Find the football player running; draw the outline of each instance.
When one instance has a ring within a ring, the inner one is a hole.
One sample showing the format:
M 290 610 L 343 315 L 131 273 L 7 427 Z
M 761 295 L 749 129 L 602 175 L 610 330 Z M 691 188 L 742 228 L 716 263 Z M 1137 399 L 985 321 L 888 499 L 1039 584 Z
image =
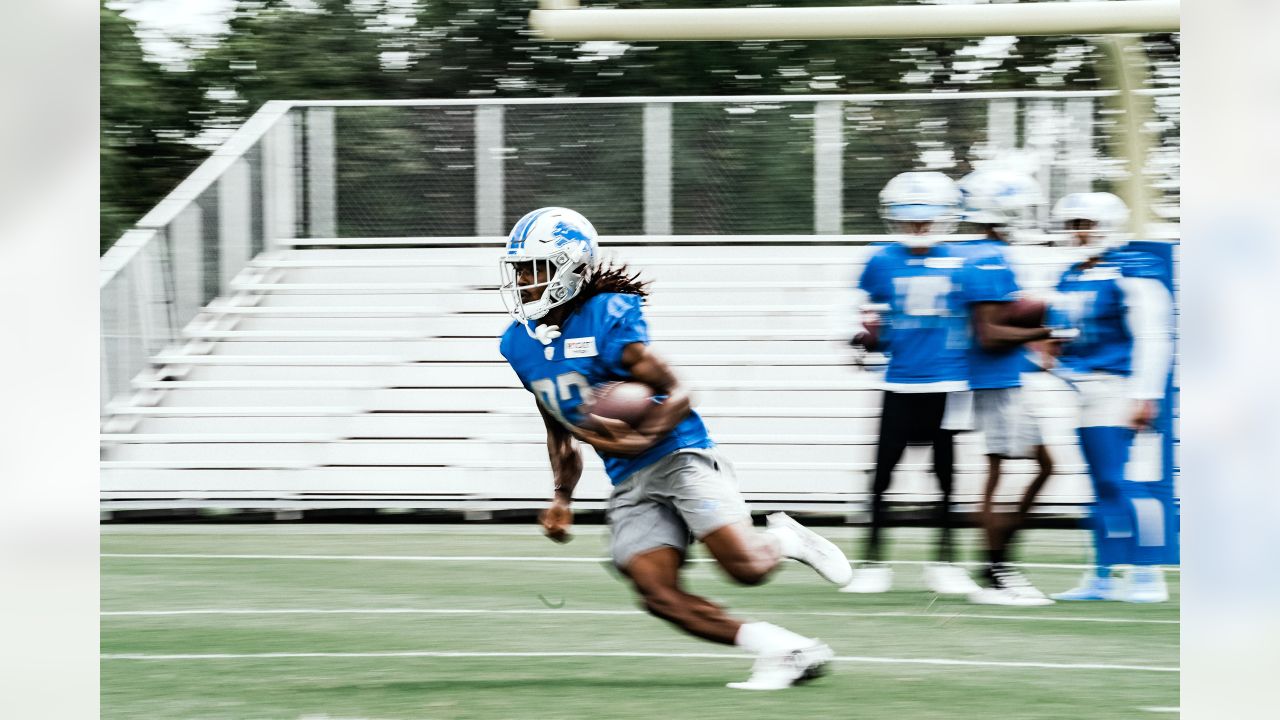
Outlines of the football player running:
M 892 178 L 880 193 L 881 213 L 895 239 L 870 257 L 857 284 L 873 304 L 888 305 L 890 344 L 871 498 L 871 526 L 862 563 L 842 592 L 879 593 L 892 589 L 892 570 L 882 562 L 882 535 L 887 520 L 884 496 L 890 486 L 892 474 L 908 444 L 932 444 L 933 468 L 942 491 L 936 517 L 940 530 L 936 564 L 925 565 L 925 583 L 933 592 L 966 595 L 979 589 L 963 568 L 954 564 L 951 503 L 954 469 L 954 435 L 972 425 L 967 379 L 968 330 L 958 277 L 965 258 L 944 242 L 956 226 L 962 197 L 954 181 L 938 172 L 906 172 Z M 866 333 L 861 327 L 855 330 L 855 340 Z
M 1091 519 L 1096 557 L 1096 570 L 1086 572 L 1079 586 L 1051 596 L 1059 600 L 1120 600 L 1132 602 L 1161 602 L 1169 598 L 1163 575 L 1156 563 L 1165 552 L 1166 526 L 1174 520 L 1165 516 L 1165 506 L 1143 483 L 1125 479 L 1125 467 L 1137 432 L 1152 426 L 1165 391 L 1172 355 L 1172 297 L 1160 279 L 1163 270 L 1157 257 L 1121 247 L 1129 210 L 1117 196 L 1100 192 L 1068 194 L 1055 205 L 1052 215 L 1081 256 L 1060 278 L 1055 306 L 1081 334 L 1061 348 L 1060 371 L 1078 391 L 1081 405 L 1077 432 L 1096 495 Z M 1124 582 L 1112 577 L 1113 565 L 1133 565 Z
M 1020 295 L 1020 288 L 1005 251 L 1009 244 L 1025 238 L 1033 225 L 1034 210 L 1044 202 L 1039 186 L 1027 175 L 1006 169 L 980 168 L 958 182 L 963 196 L 963 220 L 981 229 L 984 238 L 956 242 L 952 245 L 967 255 L 962 281 L 974 335 L 968 353 L 970 387 L 973 393 L 975 429 L 983 433 L 989 469 L 980 512 L 988 560 L 981 577 L 985 587 L 969 596 L 971 603 L 1022 606 L 1053 604 L 1009 562 L 1016 532 L 1021 528 L 1036 498 L 1052 473 L 1053 466 L 1036 421 L 1025 405 L 1021 391 L 1021 374 L 1026 364 L 1024 344 L 1049 338 L 1052 332 L 1046 327 L 1026 328 L 1003 324 L 1001 310 Z M 1024 492 L 1014 512 L 996 513 L 994 505 L 1004 458 L 1035 458 L 1039 471 Z
M 647 611 L 690 634 L 714 642 L 742 647 L 758 657 L 749 680 L 729 687 L 760 690 L 780 689 L 819 676 L 834 655 L 826 644 L 765 622 L 745 622 L 729 615 L 721 606 L 684 590 L 679 574 L 691 541 L 700 540 L 728 576 L 747 586 L 762 583 L 786 556 L 804 562 L 833 584 L 847 583 L 853 571 L 838 547 L 780 512 L 769 516 L 767 529 L 757 532 L 736 483 L 731 464 L 721 455 L 691 403 L 689 392 L 665 361 L 651 348 L 642 308 L 646 285 L 624 266 L 599 263 L 597 232 L 582 214 L 563 208 L 544 208 L 528 213 L 513 227 L 501 261 L 501 295 L 514 321 L 501 337 L 501 352 L 526 388 L 533 393 L 547 432 L 547 445 L 554 482 L 553 500 L 539 517 L 543 530 L 554 541 L 567 542 L 572 522 L 571 501 L 583 467 L 578 443 L 585 442 L 599 454 L 614 488 L 608 504 L 611 560 L 634 587 Z M 583 412 L 595 386 L 617 380 L 638 381 L 656 389 L 658 402 L 637 426 Z

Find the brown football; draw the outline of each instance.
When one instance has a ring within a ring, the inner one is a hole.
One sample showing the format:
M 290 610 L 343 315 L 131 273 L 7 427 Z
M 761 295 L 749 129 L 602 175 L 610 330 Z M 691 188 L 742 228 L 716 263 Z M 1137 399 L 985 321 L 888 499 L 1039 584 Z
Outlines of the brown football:
M 594 388 L 592 400 L 582 408 L 583 414 L 592 414 L 602 417 L 620 420 L 634 427 L 638 427 L 655 405 L 653 398 L 655 394 L 654 389 L 643 383 L 631 381 L 618 381 L 600 384 Z
M 1002 324 L 1025 328 L 1041 327 L 1044 323 L 1048 305 L 1043 301 L 1031 298 L 1019 298 L 1006 304 L 1001 314 Z

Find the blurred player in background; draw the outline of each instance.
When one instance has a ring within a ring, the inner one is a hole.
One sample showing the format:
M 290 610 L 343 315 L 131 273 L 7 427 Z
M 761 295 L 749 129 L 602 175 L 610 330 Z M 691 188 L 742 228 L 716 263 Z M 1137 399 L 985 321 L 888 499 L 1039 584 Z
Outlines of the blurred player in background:
M 1162 602 L 1169 597 L 1159 564 L 1167 550 L 1167 528 L 1176 521 L 1148 483 L 1131 481 L 1124 474 L 1136 433 L 1153 426 L 1170 374 L 1172 351 L 1172 297 L 1160 279 L 1165 271 L 1160 260 L 1153 255 L 1121 247 L 1128 211 L 1121 199 L 1109 193 L 1076 193 L 1061 198 L 1052 213 L 1081 257 L 1060 277 L 1056 306 L 1081 335 L 1062 347 L 1060 372 L 1078 392 L 1081 406 L 1078 434 L 1096 494 L 1091 520 L 1096 554 L 1096 570 L 1086 573 L 1078 587 L 1052 596 L 1060 600 L 1123 600 L 1133 602 Z M 1134 566 L 1123 583 L 1112 575 L 1112 566 L 1122 564 Z
M 784 688 L 819 675 L 834 655 L 826 644 L 765 622 L 744 622 L 728 615 L 724 608 L 682 589 L 679 574 L 692 539 L 700 540 L 730 577 L 748 586 L 762 583 L 786 556 L 807 563 L 832 583 L 846 584 L 852 573 L 848 560 L 835 545 L 781 513 L 770 515 L 766 531 L 755 530 L 728 461 L 720 454 L 691 402 L 689 393 L 665 361 L 650 348 L 642 304 L 646 288 L 628 268 L 598 263 L 597 234 L 581 214 L 562 208 L 545 208 L 528 213 L 512 229 L 501 264 L 503 298 L 514 321 L 501 337 L 501 352 L 526 388 L 534 394 L 547 432 L 547 444 L 554 480 L 554 498 L 539 520 L 550 539 L 567 542 L 572 519 L 570 504 L 583 467 L 578 440 L 596 449 L 614 486 L 608 509 L 612 560 L 632 584 L 649 612 L 704 640 L 743 647 L 758 657 L 750 680 L 729 687 L 766 690 Z M 658 401 L 637 426 L 584 412 L 595 386 L 620 379 L 641 382 L 655 389 Z
M 974 335 L 968 353 L 969 385 L 973 393 L 975 429 L 983 433 L 989 469 L 980 512 L 988 560 L 981 579 L 985 587 L 969 596 L 973 603 L 1003 605 L 1038 605 L 1053 603 L 1009 563 L 1015 534 L 1022 527 L 1036 498 L 1053 471 L 1052 460 L 1044 444 L 1037 419 L 1028 410 L 1021 389 L 1021 375 L 1027 363 L 1024 344 L 1049 338 L 1051 331 L 1045 327 L 1020 327 L 1005 323 L 1004 312 L 1020 295 L 1020 289 L 1006 253 L 1007 244 L 1026 238 L 1033 226 L 1035 209 L 1044 203 L 1039 185 L 1029 176 L 1012 170 L 983 168 L 970 173 L 958 183 L 963 196 L 963 220 L 977 227 L 985 236 L 977 240 L 957 241 L 952 245 L 967 256 L 962 281 Z M 1001 478 L 1002 461 L 1007 458 L 1035 458 L 1039 472 L 1025 490 L 1014 512 L 996 513 L 994 502 Z
M 858 285 L 872 303 L 888 305 L 891 340 L 872 491 L 871 527 L 862 564 L 842 592 L 882 593 L 892 588 L 892 570 L 882 562 L 882 534 L 887 519 L 884 496 L 890 486 L 892 474 L 908 444 L 927 443 L 933 446 L 933 467 L 942 492 L 936 517 L 940 530 L 936 564 L 925 565 L 925 584 L 936 593 L 969 594 L 979 589 L 965 571 L 954 563 L 951 502 L 954 474 L 954 435 L 972 424 L 967 379 L 968 331 L 958 276 L 965 258 L 944 243 L 958 220 L 961 195 L 954 181 L 938 172 L 906 172 L 892 178 L 880 194 L 881 213 L 896 240 L 879 250 L 866 264 Z M 858 327 L 855 340 L 866 332 Z

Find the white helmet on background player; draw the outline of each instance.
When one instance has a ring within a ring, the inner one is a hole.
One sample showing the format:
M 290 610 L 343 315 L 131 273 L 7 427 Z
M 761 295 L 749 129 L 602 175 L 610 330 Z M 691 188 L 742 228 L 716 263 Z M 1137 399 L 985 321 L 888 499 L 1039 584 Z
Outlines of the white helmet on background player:
M 880 211 L 890 233 L 898 236 L 898 240 L 909 247 L 916 248 L 930 247 L 953 232 L 960 216 L 961 193 L 955 182 L 942 173 L 930 171 L 913 171 L 899 174 L 888 182 L 880 193 Z M 902 223 L 930 223 L 925 232 L 921 234 L 909 233 Z
M 1120 198 L 1113 194 L 1105 192 L 1070 193 L 1057 202 L 1052 211 L 1052 220 L 1056 232 L 1070 234 L 1087 232 L 1089 249 L 1096 251 L 1102 251 L 1122 244 L 1127 240 L 1126 227 L 1129 215 L 1128 208 Z M 1086 220 L 1095 224 L 1088 231 L 1073 231 L 1067 227 L 1068 223 L 1078 220 Z
M 552 309 L 569 301 L 579 293 L 588 271 L 595 262 L 598 252 L 597 232 L 590 222 L 578 212 L 566 208 L 550 207 L 532 211 L 520 219 L 510 232 L 503 257 L 499 261 L 501 280 L 500 292 L 509 315 L 524 325 L 531 336 L 535 336 L 530 321 L 542 318 Z M 532 262 L 532 283 L 519 284 L 518 265 Z M 543 291 L 539 299 L 528 302 L 523 301 L 521 292 L 541 287 Z
M 1003 238 L 1010 242 L 1028 242 L 1035 239 L 1029 233 L 1034 227 L 1037 208 L 1046 202 L 1040 187 L 1032 177 L 1024 173 L 1008 169 L 984 168 L 973 171 L 958 182 L 963 197 L 962 218 L 966 222 L 999 228 Z

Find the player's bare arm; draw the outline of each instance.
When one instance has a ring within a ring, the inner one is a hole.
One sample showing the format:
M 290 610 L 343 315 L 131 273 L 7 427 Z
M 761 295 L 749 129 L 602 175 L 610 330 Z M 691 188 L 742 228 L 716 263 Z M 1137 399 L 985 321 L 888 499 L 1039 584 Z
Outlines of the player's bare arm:
M 538 408 L 547 430 L 547 447 L 554 480 L 554 491 L 552 503 L 540 514 L 539 519 L 545 534 L 551 539 L 558 542 L 567 542 L 570 538 L 569 530 L 572 523 L 571 504 L 574 490 L 580 478 L 583 466 L 580 452 L 576 441 L 567 429 L 553 417 L 539 404 Z
M 999 316 L 1002 303 L 994 302 L 983 302 L 974 305 L 972 311 L 974 329 L 981 347 L 986 350 L 996 350 L 1005 349 L 1049 338 L 1052 329 L 1046 327 L 1032 328 L 1024 328 L 1000 323 Z
M 597 432 L 578 428 L 573 433 L 580 439 L 604 453 L 627 456 L 639 454 L 650 447 L 677 426 L 689 413 L 692 408 L 691 396 L 665 360 L 644 343 L 637 342 L 627 345 L 622 354 L 622 363 L 634 380 L 647 384 L 667 398 L 646 416 L 644 423 L 637 429 L 622 421 L 593 415 L 593 419 L 601 430 Z

